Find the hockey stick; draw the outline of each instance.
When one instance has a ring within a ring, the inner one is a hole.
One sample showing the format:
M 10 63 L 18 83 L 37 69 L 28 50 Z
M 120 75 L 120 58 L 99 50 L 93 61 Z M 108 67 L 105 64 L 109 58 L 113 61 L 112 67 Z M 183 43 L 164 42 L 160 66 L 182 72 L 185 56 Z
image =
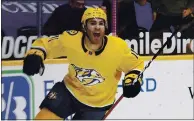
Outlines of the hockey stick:
M 136 82 L 137 82 L 137 80 L 141 77 L 144 72 L 156 58 L 161 52 L 168 43 L 170 40 L 171 42 L 172 37 L 178 32 L 180 31 L 180 32 L 192 26 L 193 24 L 194 26 L 194 20 L 191 21 L 191 22 L 185 25 L 183 25 L 174 31 L 173 33 L 167 40 L 163 45 L 158 51 L 147 64 L 144 68 L 143 70 L 134 81 L 133 84 Z M 109 114 L 110 116 L 110 114 L 113 110 L 119 103 L 122 99 L 123 97 L 123 95 L 121 95 L 117 101 L 115 103 L 108 111 L 105 115 L 103 119 L 104 121 L 106 119 Z

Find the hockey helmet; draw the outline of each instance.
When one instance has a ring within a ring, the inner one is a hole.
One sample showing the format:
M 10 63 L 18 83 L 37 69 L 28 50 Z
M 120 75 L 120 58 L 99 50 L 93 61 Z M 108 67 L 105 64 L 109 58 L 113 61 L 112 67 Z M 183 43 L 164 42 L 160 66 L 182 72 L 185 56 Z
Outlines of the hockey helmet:
M 86 20 L 94 18 L 100 18 L 104 20 L 105 21 L 105 25 L 107 28 L 107 15 L 106 14 L 101 8 L 97 7 L 93 8 L 95 7 L 90 7 L 86 9 L 82 17 L 81 22 L 83 24 L 85 24 Z

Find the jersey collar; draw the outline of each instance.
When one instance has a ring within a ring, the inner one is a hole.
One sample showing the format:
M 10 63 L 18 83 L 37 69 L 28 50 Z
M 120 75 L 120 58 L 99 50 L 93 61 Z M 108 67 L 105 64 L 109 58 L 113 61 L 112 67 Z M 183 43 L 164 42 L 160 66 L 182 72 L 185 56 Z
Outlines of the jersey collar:
M 96 55 L 96 56 L 101 54 L 104 50 L 106 46 L 107 42 L 107 38 L 105 35 L 104 40 L 104 44 L 102 46 L 104 47 L 100 47 L 102 48 L 94 52 L 91 51 L 86 48 L 84 41 L 84 39 L 86 35 L 84 34 L 83 34 L 82 38 L 81 42 L 82 40 L 82 47 L 84 52 L 90 54 L 88 55 L 93 55 L 93 53 Z

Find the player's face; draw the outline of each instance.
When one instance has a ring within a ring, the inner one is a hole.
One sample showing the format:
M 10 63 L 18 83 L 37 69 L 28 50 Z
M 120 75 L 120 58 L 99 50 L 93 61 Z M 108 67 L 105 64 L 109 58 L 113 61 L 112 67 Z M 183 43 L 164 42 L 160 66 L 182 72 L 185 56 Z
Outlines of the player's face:
M 103 19 L 93 18 L 95 19 L 89 19 L 87 23 L 87 33 L 89 37 L 91 42 L 94 44 L 102 43 L 101 42 L 105 34 L 105 23 Z

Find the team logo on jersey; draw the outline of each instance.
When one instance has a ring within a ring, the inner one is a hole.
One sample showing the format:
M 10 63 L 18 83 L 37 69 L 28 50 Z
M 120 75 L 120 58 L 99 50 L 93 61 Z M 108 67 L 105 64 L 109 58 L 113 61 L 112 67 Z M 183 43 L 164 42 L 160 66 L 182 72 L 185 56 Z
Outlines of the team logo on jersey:
M 78 67 L 73 64 L 71 64 L 74 68 L 76 72 L 76 77 L 83 85 L 90 86 L 95 85 L 101 83 L 105 80 L 105 78 L 101 76 L 102 75 L 95 70 L 93 69 L 87 69 Z
M 79 31 L 73 30 L 67 30 L 66 32 L 71 35 L 76 35 L 78 32 Z

